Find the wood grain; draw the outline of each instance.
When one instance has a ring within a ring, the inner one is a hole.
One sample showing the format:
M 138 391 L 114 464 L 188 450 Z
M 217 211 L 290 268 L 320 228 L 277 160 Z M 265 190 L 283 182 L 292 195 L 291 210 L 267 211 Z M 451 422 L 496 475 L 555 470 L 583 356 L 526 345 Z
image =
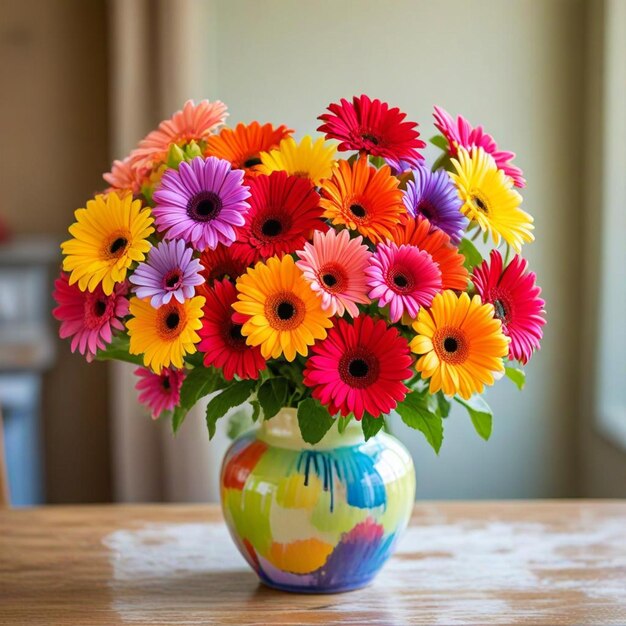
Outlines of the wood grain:
M 415 624 L 626 624 L 626 503 L 615 501 L 520 501 L 491 503 L 418 503 L 401 548 L 372 586 L 364 590 L 329 596 L 297 596 L 274 591 L 259 585 L 230 542 L 218 508 L 205 506 L 106 506 L 60 507 L 0 511 L 0 625 L 84 626 L 130 624 L 160 625 L 187 624 L 241 625 L 370 624 L 389 626 Z

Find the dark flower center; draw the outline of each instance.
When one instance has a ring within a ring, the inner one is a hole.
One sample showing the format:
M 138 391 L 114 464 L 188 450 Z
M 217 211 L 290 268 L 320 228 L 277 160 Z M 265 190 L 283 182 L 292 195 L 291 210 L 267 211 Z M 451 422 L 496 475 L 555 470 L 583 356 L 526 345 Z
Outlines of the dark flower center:
M 250 168 L 261 164 L 262 163 L 261 159 L 257 156 L 253 156 L 245 160 L 243 164 L 245 168 Z
M 178 271 L 173 271 L 167 275 L 166 274 L 165 281 L 165 286 L 169 288 L 173 288 L 179 283 L 180 279 L 180 275 Z
M 364 218 L 366 215 L 366 211 L 362 205 L 358 204 L 354 204 L 350 205 L 350 210 L 354 216 L 355 216 L 359 218 Z
M 271 218 L 266 220 L 263 224 L 261 228 L 262 233 L 267 237 L 275 237 L 281 234 L 283 230 L 283 224 L 277 219 Z
M 337 279 L 333 274 L 327 273 L 322 276 L 322 280 L 326 286 L 331 287 L 337 284 Z
M 456 339 L 453 337 L 446 337 L 444 340 L 443 344 L 445 351 L 449 353 L 453 353 L 457 351 L 458 347 L 458 343 Z
M 172 312 L 167 315 L 165 322 L 166 326 L 171 330 L 176 329 L 180 321 L 180 315 L 176 312 Z
M 436 213 L 433 206 L 430 202 L 426 201 L 421 201 L 417 208 L 417 212 L 418 212 L 425 217 L 431 222 L 433 217 Z
M 488 208 L 482 199 L 476 196 L 474 196 L 474 202 L 478 208 L 480 210 L 485 213 L 488 213 Z
M 187 212 L 190 218 L 196 221 L 203 222 L 207 222 L 217 217 L 222 207 L 222 201 L 218 194 L 208 191 L 204 191 L 197 194 L 190 199 L 187 208 Z
M 104 301 L 100 300 L 96 300 L 94 304 L 94 314 L 98 317 L 99 317 L 103 316 L 106 311 L 106 304 Z
M 231 339 L 235 341 L 240 341 L 244 338 L 241 332 L 242 328 L 242 325 L 238 324 L 234 324 L 230 326 L 229 334 Z
M 493 302 L 494 308 L 494 316 L 498 319 L 503 320 L 507 317 L 507 312 L 506 308 L 504 304 L 501 300 L 497 299 Z
M 164 390 L 169 391 L 171 388 L 171 383 L 168 375 L 162 378 L 162 386 Z
M 117 237 L 111 244 L 109 250 L 112 255 L 114 255 L 125 249 L 128 243 L 127 239 L 123 237 Z
M 279 319 L 283 321 L 288 321 L 294 316 L 295 312 L 295 308 L 292 303 L 288 302 L 280 302 L 276 308 L 276 313 Z
M 362 378 L 368 375 L 370 369 L 368 364 L 364 359 L 356 358 L 351 361 L 348 366 L 348 370 L 351 376 L 358 378 Z
M 404 275 L 400 274 L 396 274 L 393 278 L 393 282 L 397 287 L 402 288 L 407 287 L 408 283 L 408 280 Z
M 367 141 L 375 145 L 379 145 L 379 140 L 377 137 L 370 133 L 363 132 L 362 134 L 361 132 L 361 138 L 365 141 Z

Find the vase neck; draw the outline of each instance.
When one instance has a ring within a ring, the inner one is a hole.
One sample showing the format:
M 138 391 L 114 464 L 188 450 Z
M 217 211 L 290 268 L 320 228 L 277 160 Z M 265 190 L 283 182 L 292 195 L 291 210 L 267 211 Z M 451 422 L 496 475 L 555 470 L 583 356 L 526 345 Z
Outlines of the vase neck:
M 304 441 L 301 435 L 298 423 L 296 408 L 282 408 L 275 417 L 262 422 L 259 431 L 259 438 L 270 445 L 284 448 L 297 449 L 313 449 L 318 450 L 329 449 L 346 446 L 353 446 L 364 442 L 363 435 L 360 422 L 353 420 L 349 423 L 343 433 L 339 433 L 336 425 L 332 426 L 323 438 L 316 444 L 310 444 Z

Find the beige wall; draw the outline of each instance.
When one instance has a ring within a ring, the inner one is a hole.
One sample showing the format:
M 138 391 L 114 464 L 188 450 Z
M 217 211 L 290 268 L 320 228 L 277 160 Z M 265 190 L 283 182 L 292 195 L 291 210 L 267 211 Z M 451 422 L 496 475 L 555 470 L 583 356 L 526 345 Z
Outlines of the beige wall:
M 107 81 L 106 0 L 0 0 L 0 210 L 0 214 L 16 234 L 49 234 L 60 241 L 72 219 L 73 211 L 84 203 L 95 190 L 102 187 L 101 173 L 107 168 L 108 156 L 107 134 L 108 96 Z M 68 342 L 58 342 L 58 362 L 44 379 L 44 416 L 47 491 L 49 502 L 109 500 L 111 494 L 109 440 L 106 410 L 107 368 L 102 363 L 87 367 L 83 359 L 70 354 Z

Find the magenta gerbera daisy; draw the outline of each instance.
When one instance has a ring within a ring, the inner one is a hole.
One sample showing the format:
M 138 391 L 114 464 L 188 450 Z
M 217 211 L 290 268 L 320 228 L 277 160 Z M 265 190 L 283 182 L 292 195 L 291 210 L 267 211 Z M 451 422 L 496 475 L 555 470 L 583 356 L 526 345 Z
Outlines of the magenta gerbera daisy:
M 257 379 L 260 371 L 266 369 L 266 363 L 258 346 L 250 346 L 246 344 L 246 339 L 241 333 L 242 325 L 233 321 L 233 313 L 232 304 L 237 301 L 237 291 L 234 285 L 227 278 L 220 281 L 215 281 L 212 287 L 201 287 L 201 294 L 207 299 L 203 309 L 202 328 L 197 332 L 202 337 L 197 349 L 204 354 L 204 366 L 213 366 L 221 369 L 226 380 L 231 380 L 236 376 L 243 379 Z
M 283 171 L 276 171 L 268 175 L 260 175 L 248 179 L 251 194 L 250 203 L 251 207 L 246 217 L 245 223 L 238 231 L 237 241 L 231 246 L 231 255 L 237 260 L 247 265 L 270 258 L 275 255 L 281 257 L 299 250 L 316 229 L 326 230 L 327 226 L 322 218 L 323 210 L 320 205 L 320 197 L 309 180 L 296 176 L 291 176 Z
M 370 253 L 361 236 L 351 239 L 348 230 L 336 231 L 331 229 L 325 233 L 315 232 L 312 244 L 307 242 L 302 250 L 297 253 L 299 260 L 296 264 L 301 270 L 313 290 L 321 297 L 323 309 L 340 316 L 346 311 L 354 318 L 359 315 L 358 304 L 369 304 L 367 295 L 368 287 L 364 271 L 368 267 Z
M 419 133 L 416 129 L 417 123 L 405 121 L 406 115 L 396 107 L 390 108 L 388 104 L 377 99 L 372 100 L 366 95 L 354 97 L 351 103 L 344 99 L 337 103 L 333 103 L 328 106 L 329 112 L 318 117 L 323 123 L 317 130 L 326 134 L 326 139 L 340 140 L 338 151 L 363 151 L 370 155 L 382 157 L 395 169 L 401 171 L 404 165 L 416 166 L 423 158 L 418 150 L 425 147 L 425 143 L 419 139 Z
M 71 352 L 78 351 L 85 356 L 88 362 L 92 361 L 97 351 L 104 348 L 111 342 L 114 330 L 123 330 L 122 318 L 128 314 L 129 306 L 126 283 L 117 283 L 110 295 L 105 295 L 99 284 L 92 292 L 80 290 L 77 284 L 70 285 L 68 275 L 63 273 L 56 279 L 53 296 L 58 306 L 53 311 L 54 317 L 61 322 L 59 333 L 61 338 L 71 337 Z
M 161 183 L 153 197 L 156 203 L 153 212 L 158 230 L 164 232 L 167 239 L 182 238 L 196 249 L 201 251 L 207 248 L 215 249 L 219 243 L 230 245 L 236 238 L 236 229 L 245 223 L 245 215 L 250 206 L 247 200 L 250 195 L 249 187 L 243 184 L 244 173 L 239 170 L 232 170 L 228 161 L 214 157 L 196 157 L 190 163 L 182 162 L 177 170 L 168 170 L 163 176 Z
M 539 348 L 543 333 L 542 328 L 546 321 L 544 317 L 544 300 L 540 298 L 541 288 L 537 286 L 535 272 L 527 272 L 528 262 L 517 254 L 504 269 L 502 256 L 498 250 L 492 250 L 490 257 L 490 262 L 486 261 L 474 269 L 473 281 L 477 291 L 483 301 L 493 304 L 495 317 L 501 320 L 503 332 L 511 339 L 508 358 L 518 360 L 524 364 L 531 358 L 533 351 Z
M 199 260 L 192 258 L 193 250 L 187 247 L 183 240 L 163 241 L 149 252 L 148 260 L 139 264 L 129 279 L 135 286 L 135 292 L 140 299 L 150 298 L 152 307 L 156 308 L 169 303 L 173 296 L 182 304 L 184 300 L 192 298 L 195 293 L 195 286 L 202 284 L 205 280 L 201 274 L 202 266 Z
M 344 416 L 352 412 L 359 421 L 366 412 L 375 417 L 388 413 L 404 399 L 408 390 L 404 382 L 412 377 L 411 358 L 407 341 L 401 336 L 396 328 L 388 328 L 384 320 L 374 321 L 370 316 L 362 315 L 355 319 L 353 325 L 340 318 L 324 340 L 316 343 L 312 350 L 312 355 L 306 362 L 304 373 L 304 383 L 313 389 L 312 395 L 329 408 L 331 415 L 339 413 Z
M 155 373 L 147 368 L 137 368 L 134 373 L 139 379 L 135 386 L 139 393 L 138 400 L 148 408 L 149 408 L 153 419 L 156 419 L 165 411 L 173 410 L 178 404 L 180 399 L 180 390 L 185 377 L 185 371 L 172 368 L 163 368 L 160 374 Z
M 459 147 L 463 148 L 470 152 L 473 147 L 481 147 L 484 151 L 492 156 L 498 168 L 508 176 L 512 178 L 515 186 L 520 188 L 524 187 L 526 183 L 521 169 L 510 162 L 516 157 L 514 152 L 500 150 L 492 136 L 485 132 L 482 126 L 473 127 L 466 119 L 459 115 L 455 121 L 449 113 L 440 107 L 434 106 L 435 125 L 441 132 L 448 142 L 448 151 L 451 156 L 456 157 Z
M 435 295 L 442 290 L 442 276 L 440 268 L 429 253 L 411 245 L 400 245 L 390 242 L 386 244 L 379 244 L 376 251 L 371 257 L 369 266 L 366 270 L 368 284 L 370 288 L 369 297 L 377 300 L 380 307 L 389 305 L 390 320 L 395 323 L 399 321 L 405 313 L 412 319 L 416 318 L 420 307 L 430 305 Z
M 427 167 L 419 166 L 413 169 L 413 180 L 408 181 L 403 196 L 403 202 L 408 212 L 414 217 L 420 215 L 427 218 L 432 225 L 447 233 L 454 244 L 459 243 L 468 224 L 468 220 L 461 211 L 462 203 L 454 184 L 445 170 L 439 170 L 432 172 Z

